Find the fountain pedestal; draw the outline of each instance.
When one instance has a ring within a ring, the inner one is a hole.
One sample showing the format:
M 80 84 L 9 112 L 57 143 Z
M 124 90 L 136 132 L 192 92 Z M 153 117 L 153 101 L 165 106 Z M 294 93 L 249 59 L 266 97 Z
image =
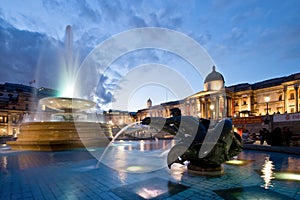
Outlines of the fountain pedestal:
M 17 141 L 11 141 L 6 144 L 10 145 L 13 150 L 27 150 L 48 151 L 52 151 L 67 150 L 71 149 L 80 148 L 103 147 L 109 145 L 109 137 L 111 133 L 111 127 L 106 124 L 97 123 L 93 122 L 76 122 L 76 124 L 73 122 L 28 122 L 22 124 L 20 128 L 20 133 L 18 137 Z
M 72 113 L 76 116 L 80 114 L 83 110 L 93 107 L 95 103 L 87 100 L 68 98 L 45 98 L 41 100 L 43 105 L 59 111 L 60 115 L 65 116 L 62 121 L 42 121 L 26 122 L 21 124 L 20 129 L 20 133 L 16 141 L 8 142 L 7 143 L 13 150 L 27 150 L 50 151 L 67 150 L 77 148 L 82 148 L 103 147 L 108 145 L 112 134 L 111 126 L 107 124 L 85 121 L 77 121 L 72 117 Z M 58 116 L 54 112 L 53 116 Z

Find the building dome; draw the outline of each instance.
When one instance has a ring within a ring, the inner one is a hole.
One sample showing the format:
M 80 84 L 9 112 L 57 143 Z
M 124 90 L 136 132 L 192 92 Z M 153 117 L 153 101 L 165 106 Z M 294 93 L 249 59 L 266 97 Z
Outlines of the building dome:
M 215 70 L 215 66 L 213 66 L 212 71 L 210 74 L 209 73 L 205 79 L 204 83 L 207 83 L 208 82 L 221 80 L 221 81 L 225 82 L 224 79 L 223 75 Z
M 220 89 L 224 88 L 224 82 L 225 84 L 224 78 L 222 74 L 216 71 L 215 66 L 213 66 L 211 74 L 210 72 L 205 79 L 204 84 L 204 91 L 215 90 L 222 90 Z

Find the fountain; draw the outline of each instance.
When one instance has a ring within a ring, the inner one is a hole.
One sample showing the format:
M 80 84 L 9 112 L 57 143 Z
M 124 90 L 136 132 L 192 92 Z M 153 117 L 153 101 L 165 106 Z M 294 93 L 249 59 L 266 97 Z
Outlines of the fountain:
M 89 100 L 74 98 L 65 98 L 59 97 L 57 98 L 45 98 L 40 100 L 40 102 L 47 107 L 56 110 L 56 112 L 51 112 L 51 116 L 49 121 L 39 121 L 23 122 L 21 125 L 17 141 L 8 142 L 12 149 L 19 150 L 33 150 L 48 151 L 67 150 L 77 148 L 103 147 L 109 145 L 109 137 L 111 137 L 111 128 L 106 124 L 88 120 L 87 115 L 84 111 L 94 107 L 95 103 Z
M 82 111 L 92 108 L 96 105 L 94 102 L 88 100 L 76 98 L 56 97 L 47 97 L 49 98 L 44 98 L 40 100 L 40 104 L 41 104 L 51 109 L 59 111 L 58 113 L 52 114 L 52 119 L 53 119 L 61 117 L 63 121 L 73 121 L 77 119 L 79 119 L 83 116 L 85 116 L 86 115 L 81 112 Z
M 168 154 L 167 161 L 168 166 L 171 170 L 173 165 L 187 165 L 188 171 L 203 174 L 223 174 L 222 164 L 238 154 L 242 151 L 242 144 L 241 137 L 233 131 L 231 119 L 224 119 L 220 121 L 212 128 L 210 128 L 210 120 L 201 118 L 200 119 L 190 116 L 181 116 L 181 111 L 177 108 L 172 108 L 171 113 L 172 117 L 168 118 L 156 117 L 147 117 L 143 119 L 141 123 L 143 124 L 152 126 L 176 136 L 180 140 L 177 144 L 171 148 Z
M 75 98 L 73 96 L 77 70 L 76 65 L 72 56 L 72 37 L 71 26 L 67 26 L 66 31 L 65 49 L 66 51 L 64 62 L 61 64 L 67 73 L 64 82 L 64 86 L 66 93 L 63 95 L 72 97 L 49 97 L 41 99 L 38 107 L 43 110 L 37 113 L 35 120 L 24 120 L 20 127 L 20 133 L 17 140 L 18 141 L 8 142 L 12 149 L 25 150 L 33 150 L 48 151 L 65 150 L 77 148 L 103 147 L 109 145 L 109 140 L 112 135 L 111 127 L 107 124 L 103 123 L 99 123 L 96 116 L 96 120 L 87 118 L 93 114 L 86 112 L 95 107 L 96 103 L 87 99 Z

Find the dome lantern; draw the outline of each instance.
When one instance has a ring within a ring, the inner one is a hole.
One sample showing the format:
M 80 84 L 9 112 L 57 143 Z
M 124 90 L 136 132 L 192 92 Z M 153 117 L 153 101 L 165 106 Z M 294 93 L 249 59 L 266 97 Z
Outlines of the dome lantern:
M 220 89 L 224 88 L 224 82 L 225 84 L 224 78 L 222 74 L 216 71 L 216 67 L 214 65 L 212 68 L 212 72 L 208 74 L 206 78 L 205 77 L 204 86 L 204 91 L 215 90 L 222 90 Z

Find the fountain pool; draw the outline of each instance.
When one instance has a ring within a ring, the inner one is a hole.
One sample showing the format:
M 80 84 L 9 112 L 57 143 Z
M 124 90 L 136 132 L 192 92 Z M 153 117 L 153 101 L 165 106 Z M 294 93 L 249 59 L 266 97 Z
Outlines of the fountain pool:
M 264 151 L 244 150 L 232 161 L 223 165 L 224 174 L 216 176 L 200 175 L 186 172 L 177 174 L 168 169 L 164 159 L 159 159 L 162 152 L 169 148 L 171 140 L 147 141 L 116 141 L 111 147 L 116 154 L 109 153 L 103 158 L 105 162 L 101 162 L 96 168 L 98 162 L 86 149 L 55 152 L 34 152 L 30 151 L 20 152 L 4 150 L 0 152 L 0 172 L 1 186 L 0 199 L 9 199 L 13 197 L 21 199 L 31 199 L 35 198 L 46 199 L 152 199 L 218 199 L 300 199 L 300 182 L 299 178 L 300 170 L 300 155 Z M 104 153 L 105 147 L 88 150 Z M 110 166 L 104 163 L 109 162 Z

